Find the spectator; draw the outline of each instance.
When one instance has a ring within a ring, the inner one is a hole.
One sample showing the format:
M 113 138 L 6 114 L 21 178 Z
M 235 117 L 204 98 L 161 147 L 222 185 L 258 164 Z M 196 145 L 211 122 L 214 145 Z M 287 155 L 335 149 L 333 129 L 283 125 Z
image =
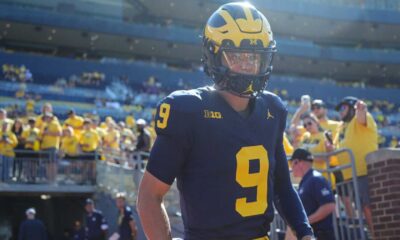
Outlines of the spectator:
M 13 165 L 13 161 L 15 156 L 14 148 L 18 145 L 18 141 L 14 133 L 10 131 L 8 125 L 10 124 L 6 122 L 3 122 L 0 133 L 0 158 L 2 165 L 2 170 L 1 181 L 5 182 L 9 180 L 11 175 L 11 170 Z
M 72 174 L 75 168 L 76 169 L 82 169 L 81 163 L 76 161 L 78 159 L 79 149 L 79 139 L 74 132 L 73 128 L 69 126 L 67 128 L 63 129 L 62 134 L 60 150 L 59 155 L 63 158 L 68 161 L 68 165 L 65 168 L 65 173 L 66 177 L 65 181 L 68 182 L 72 180 L 71 172 Z M 77 182 L 82 182 L 81 178 L 81 174 L 77 174 L 80 179 L 76 179 L 79 181 Z
M 331 132 L 334 138 L 337 134 L 340 123 L 338 121 L 330 120 L 327 115 L 328 109 L 327 111 L 326 104 L 322 101 L 324 100 L 316 99 L 312 101 L 311 108 L 312 113 L 317 117 L 320 125 L 324 130 L 327 130 Z
M 399 147 L 399 142 L 396 136 L 392 136 L 392 138 L 390 142 L 390 146 L 391 148 L 395 148 Z
M 135 221 L 133 217 L 133 211 L 131 207 L 127 206 L 126 201 L 126 194 L 124 193 L 117 193 L 116 198 L 116 205 L 118 209 L 118 229 L 119 239 L 122 240 L 135 240 L 137 236 L 137 229 Z
M 29 150 L 28 151 L 24 156 L 25 157 L 23 165 L 25 165 L 24 169 L 28 172 L 26 172 L 27 181 L 30 182 L 34 183 L 36 181 L 37 169 L 39 156 L 40 155 L 36 152 L 40 150 L 40 133 L 39 129 L 35 127 L 35 118 L 29 118 L 28 120 L 28 124 L 29 126 L 22 134 L 23 141 L 25 142 L 25 150 Z
M 31 115 L 34 114 L 35 102 L 35 101 L 31 95 L 27 95 L 26 98 L 25 110 L 27 115 Z
M 69 126 L 64 129 L 63 128 L 62 134 L 60 150 L 66 159 L 75 159 L 79 153 L 79 139 L 78 137 L 71 126 Z
M 111 154 L 115 154 L 119 151 L 120 133 L 117 131 L 115 122 L 113 120 L 108 123 L 107 124 L 107 129 L 106 134 L 104 137 L 104 142 L 103 146 L 106 148 L 107 152 Z
M 144 119 L 138 119 L 136 123 L 137 127 L 138 136 L 137 138 L 136 151 L 150 152 L 151 142 L 151 137 L 150 132 L 146 129 L 147 123 Z
M 42 132 L 44 129 L 46 124 L 45 124 L 43 120 L 44 120 L 45 114 L 48 113 L 52 114 L 53 113 L 53 109 L 51 103 L 46 102 L 42 107 L 42 111 L 41 115 L 37 116 L 35 124 L 36 124 L 35 127 L 36 127 Z M 58 120 L 56 116 L 53 116 L 53 120 L 58 122 Z
M 8 123 L 8 125 L 7 125 L 10 129 L 13 124 L 13 120 L 7 117 L 7 111 L 4 109 L 0 109 L 0 127 L 3 126 L 3 123 Z
M 47 168 L 48 179 L 51 183 L 55 180 L 56 174 L 56 153 L 59 149 L 62 132 L 61 126 L 57 120 L 56 122 L 54 115 L 50 112 L 46 112 L 43 116 L 44 125 L 44 129 L 41 133 L 41 150 L 46 153 L 43 154 L 44 159 L 48 161 Z
M 36 212 L 34 208 L 30 208 L 26 210 L 26 214 L 27 218 L 21 225 L 19 229 L 19 235 L 18 239 L 21 240 L 47 240 L 47 235 L 45 227 L 43 223 L 39 219 L 35 219 Z
M 79 143 L 81 147 L 83 156 L 82 154 L 81 159 L 85 160 L 84 165 L 84 171 L 88 173 L 88 177 L 90 177 L 90 180 L 94 182 L 95 180 L 95 162 L 97 154 L 96 150 L 100 146 L 101 142 L 100 136 L 96 130 L 92 129 L 91 124 L 92 126 L 92 121 L 89 119 L 85 119 L 83 125 L 83 131 L 80 138 Z
M 70 240 L 86 240 L 85 231 L 85 230 L 82 226 L 80 221 L 76 221 L 75 220 L 74 225 L 72 232 L 72 239 Z
M 313 162 L 313 157 L 309 151 L 300 148 L 295 150 L 290 161 L 291 163 L 294 176 L 302 179 L 299 185 L 299 196 L 302 202 L 315 236 L 317 240 L 334 240 L 335 236 L 333 227 L 332 214 L 335 209 L 335 202 L 333 193 L 326 179 L 317 171 L 312 168 Z
M 24 80 L 28 82 L 33 82 L 33 76 L 29 69 L 26 69 L 24 78 L 25 78 Z
M 340 114 L 342 121 L 339 131 L 338 147 L 351 149 L 355 158 L 355 165 L 359 189 L 359 195 L 363 209 L 364 215 L 370 230 L 373 236 L 373 228 L 369 195 L 367 174 L 366 155 L 378 149 L 378 136 L 376 124 L 372 116 L 368 111 L 366 104 L 362 101 L 354 97 L 345 97 L 336 107 L 336 109 Z M 350 200 L 345 191 L 342 193 L 338 193 L 344 195 L 343 199 L 346 207 L 347 214 L 352 217 L 350 208 L 351 208 Z M 342 170 L 344 179 L 347 182 L 351 181 L 353 177 L 351 169 Z M 341 154 L 339 157 L 339 163 L 342 165 L 351 163 L 347 154 Z
M 130 114 L 128 115 L 127 115 L 125 119 L 125 123 L 127 127 L 127 128 L 132 129 L 133 129 L 136 123 L 135 124 L 135 119 L 133 115 L 134 114 Z
M 316 116 L 312 114 L 302 117 L 303 125 L 307 132 L 302 136 L 300 143 L 298 147 L 303 148 L 309 151 L 314 154 L 320 154 L 328 152 L 328 149 L 331 150 L 332 144 L 326 137 L 324 132 Z M 324 158 L 316 158 L 313 162 L 313 168 L 318 171 L 323 172 L 324 177 L 329 180 L 328 174 L 323 171 L 326 171 L 328 166 Z M 335 186 L 335 178 L 332 174 L 330 181 L 333 187 Z
M 64 121 L 64 127 L 69 126 L 70 126 L 73 128 L 75 135 L 80 136 L 83 126 L 84 119 L 76 114 L 74 110 L 72 109 L 70 109 L 67 113 L 68 118 Z
M 125 123 L 121 121 L 119 124 L 121 136 L 120 142 L 121 156 L 124 159 L 130 160 L 133 159 L 133 154 L 135 149 L 136 137 L 134 134 L 131 129 L 125 127 Z M 128 163 L 130 162 L 125 162 Z
M 16 119 L 13 125 L 11 130 L 15 135 L 17 137 L 18 143 L 14 150 L 15 152 L 15 159 L 13 165 L 13 180 L 18 181 L 20 180 L 22 172 L 22 163 L 24 155 L 23 151 L 25 147 L 25 143 L 22 134 L 24 130 L 23 124 L 21 120 L 22 119 Z
M 86 230 L 87 240 L 105 240 L 107 235 L 108 225 L 106 220 L 103 215 L 101 211 L 95 209 L 94 202 L 92 199 L 87 199 L 86 202 L 85 209 L 87 214 L 86 215 L 85 220 Z

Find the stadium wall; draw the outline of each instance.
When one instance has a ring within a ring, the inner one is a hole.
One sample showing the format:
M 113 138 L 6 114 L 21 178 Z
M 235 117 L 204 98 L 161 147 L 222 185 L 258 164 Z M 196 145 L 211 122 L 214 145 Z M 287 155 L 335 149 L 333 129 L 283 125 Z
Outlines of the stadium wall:
M 400 236 L 400 155 L 400 149 L 382 149 L 367 155 L 368 176 L 370 187 L 371 206 L 375 235 L 373 239 L 379 240 L 396 239 Z

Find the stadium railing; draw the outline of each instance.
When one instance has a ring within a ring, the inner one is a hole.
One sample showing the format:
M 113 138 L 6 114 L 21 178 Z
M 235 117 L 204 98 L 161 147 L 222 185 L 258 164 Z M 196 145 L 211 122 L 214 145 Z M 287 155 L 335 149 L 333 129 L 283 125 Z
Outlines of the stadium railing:
M 71 158 L 67 158 L 60 155 L 59 152 L 52 151 L 14 150 L 16 157 L 6 160 L 0 161 L 1 176 L 5 183 L 12 184 L 43 184 L 66 185 L 96 185 L 96 161 L 87 159 L 90 157 L 93 158 L 93 155 L 81 154 L 78 156 Z
M 139 185 L 144 173 L 149 155 L 149 153 L 145 152 L 134 152 L 129 154 L 103 154 L 105 161 L 98 161 L 96 168 L 97 168 L 97 174 L 98 186 L 105 191 L 109 193 L 126 192 L 128 200 L 132 200 L 133 203 L 136 199 L 137 193 Z

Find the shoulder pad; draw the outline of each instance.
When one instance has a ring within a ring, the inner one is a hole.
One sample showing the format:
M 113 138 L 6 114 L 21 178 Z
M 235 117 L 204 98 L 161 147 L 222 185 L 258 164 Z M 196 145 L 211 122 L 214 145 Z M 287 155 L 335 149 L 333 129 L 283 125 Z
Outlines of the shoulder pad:
M 283 103 L 283 102 L 279 96 L 271 92 L 267 91 L 263 91 L 259 96 L 266 100 L 269 104 L 278 109 L 280 109 L 285 110 L 286 108 Z
M 195 89 L 191 90 L 175 91 L 161 101 L 157 108 L 157 112 L 155 118 L 155 127 L 157 134 L 165 135 L 184 135 L 190 128 L 194 114 L 200 110 L 203 103 L 203 99 L 207 93 L 207 89 Z

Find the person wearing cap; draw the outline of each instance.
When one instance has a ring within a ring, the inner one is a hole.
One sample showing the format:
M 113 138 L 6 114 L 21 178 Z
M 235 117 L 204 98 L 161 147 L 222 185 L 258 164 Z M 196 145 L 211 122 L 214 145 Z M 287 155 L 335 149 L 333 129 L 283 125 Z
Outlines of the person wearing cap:
M 75 135 L 77 135 L 79 137 L 83 128 L 83 125 L 84 119 L 76 114 L 74 110 L 75 109 L 69 109 L 67 113 L 68 118 L 64 121 L 64 126 L 62 127 L 70 126 L 73 128 Z
M 290 160 L 294 177 L 297 177 L 301 178 L 298 191 L 301 200 L 317 240 L 334 240 L 335 238 L 333 226 L 333 219 L 332 214 L 335 209 L 335 200 L 330 186 L 327 180 L 317 171 L 312 168 L 314 158 L 310 152 L 302 148 L 298 148 L 294 152 Z
M 34 208 L 30 208 L 25 211 L 27 219 L 21 224 L 19 229 L 18 240 L 47 240 L 47 234 L 46 229 L 42 221 L 38 219 L 35 219 L 36 212 Z
M 149 152 L 151 147 L 151 137 L 150 133 L 146 128 L 147 124 L 146 120 L 142 119 L 138 119 L 136 122 L 137 128 L 138 137 L 137 138 L 136 151 L 138 151 Z
M 90 199 L 86 199 L 85 205 L 86 215 L 85 220 L 86 232 L 87 240 L 102 240 L 106 239 L 108 227 L 108 224 L 106 220 L 101 211 L 95 209 L 94 201 L 93 200 L 89 198 Z
M 366 156 L 370 153 L 378 150 L 378 138 L 377 125 L 371 114 L 368 111 L 366 103 L 354 97 L 345 97 L 336 107 L 336 111 L 338 111 L 342 121 L 339 130 L 338 139 L 336 140 L 338 148 L 342 149 L 345 148 L 351 149 L 355 158 L 355 165 L 359 189 L 359 195 L 365 218 L 371 232 L 373 235 L 373 228 L 368 185 L 367 172 Z M 339 191 L 338 191 L 340 195 L 344 195 L 343 200 L 345 204 L 347 214 L 352 217 L 351 205 L 349 197 L 347 197 L 348 193 Z M 344 181 L 349 182 L 353 179 L 352 170 L 349 168 L 342 170 Z M 338 156 L 340 165 L 349 164 L 351 161 L 348 154 L 341 154 Z
M 329 119 L 327 115 L 328 111 L 326 107 L 326 105 L 324 101 L 320 99 L 316 99 L 312 101 L 311 106 L 311 110 L 314 115 L 318 118 L 320 126 L 325 130 L 331 131 L 332 135 L 332 136 L 336 136 L 338 131 L 338 128 L 340 124 L 340 122 Z
M 45 112 L 43 116 L 43 120 L 45 124 L 45 127 L 41 133 L 41 150 L 46 153 L 43 154 L 44 159 L 48 161 L 47 168 L 48 181 L 52 182 L 55 180 L 56 174 L 56 152 L 58 151 L 60 144 L 62 133 L 62 129 L 58 121 L 55 121 L 54 116 L 51 112 Z
M 132 240 L 136 239 L 137 235 L 137 229 L 135 221 L 133 217 L 133 209 L 129 206 L 127 205 L 126 200 L 126 194 L 124 193 L 117 193 L 116 196 L 116 205 L 118 209 L 118 229 L 119 239 L 122 240 Z

